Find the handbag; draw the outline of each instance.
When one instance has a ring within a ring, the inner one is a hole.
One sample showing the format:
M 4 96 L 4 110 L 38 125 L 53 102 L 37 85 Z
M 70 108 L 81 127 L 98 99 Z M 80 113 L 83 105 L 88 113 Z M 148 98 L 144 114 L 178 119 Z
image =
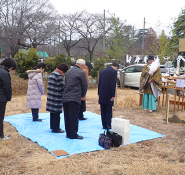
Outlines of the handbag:
M 110 136 L 110 134 L 109 136 L 106 132 L 106 135 L 104 130 L 104 133 L 100 134 L 99 139 L 99 145 L 106 149 L 110 149 L 110 148 L 112 145 L 112 140 Z
M 100 134 L 99 139 L 99 145 L 106 149 L 110 149 L 112 147 L 119 147 L 121 145 L 122 141 L 122 136 L 121 136 L 116 133 L 111 131 L 110 133 L 109 128 L 107 125 L 107 129 L 106 134 L 104 130 L 104 133 Z

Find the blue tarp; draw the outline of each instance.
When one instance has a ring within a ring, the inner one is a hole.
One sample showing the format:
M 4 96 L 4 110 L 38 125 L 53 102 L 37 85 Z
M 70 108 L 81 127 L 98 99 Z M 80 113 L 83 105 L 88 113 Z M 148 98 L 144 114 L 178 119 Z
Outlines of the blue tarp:
M 9 116 L 5 117 L 4 121 L 11 123 L 17 130 L 20 134 L 34 142 L 36 142 L 41 146 L 45 148 L 50 152 L 51 151 L 63 149 L 65 151 L 69 153 L 69 155 L 105 149 L 98 145 L 99 134 L 105 132 L 101 125 L 101 116 L 97 114 L 87 111 L 83 114 L 88 118 L 87 120 L 79 121 L 79 130 L 78 134 L 84 137 L 83 140 L 73 139 L 66 138 L 66 133 L 52 133 L 50 129 L 50 113 L 39 113 L 39 118 L 42 119 L 42 122 L 32 122 L 32 114 L 30 113 L 21 114 Z M 153 139 L 160 137 L 164 137 L 165 136 L 155 132 L 141 127 L 130 124 L 130 144 L 133 143 L 146 140 Z M 62 112 L 61 117 L 60 127 L 64 130 L 64 120 Z M 62 156 L 58 157 L 56 156 L 57 160 L 67 156 Z

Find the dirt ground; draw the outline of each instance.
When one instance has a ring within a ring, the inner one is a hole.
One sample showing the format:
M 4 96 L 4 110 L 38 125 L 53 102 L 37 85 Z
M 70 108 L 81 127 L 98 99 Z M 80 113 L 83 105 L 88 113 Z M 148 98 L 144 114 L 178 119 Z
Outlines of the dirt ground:
M 41 147 L 37 144 L 19 134 L 16 129 L 11 124 L 4 122 L 4 132 L 6 135 L 10 135 L 11 139 L 9 140 L 0 141 L 0 174 L 42 174 L 51 175 L 55 174 L 78 175 L 112 175 L 112 174 L 116 175 L 147 174 L 157 174 L 171 175 L 178 174 L 182 175 L 185 174 L 185 124 L 171 123 L 166 124 L 164 120 L 165 119 L 166 107 L 160 105 L 155 112 L 151 113 L 142 110 L 141 106 L 138 105 L 139 101 L 139 97 L 138 90 L 126 89 L 118 89 L 117 104 L 117 109 L 113 111 L 113 117 L 123 116 L 123 118 L 130 120 L 130 123 L 159 133 L 165 135 L 165 137 L 141 142 L 136 143 L 116 148 L 73 155 L 66 158 L 57 159 L 45 149 Z M 24 113 L 30 113 L 30 109 L 25 108 L 26 96 L 14 96 L 11 102 L 8 102 L 5 116 Z M 98 104 L 97 89 L 89 89 L 87 95 L 87 110 L 95 113 L 100 114 L 100 108 Z M 185 112 L 177 111 L 174 113 L 172 104 L 170 106 L 170 117 L 175 114 L 179 116 L 180 119 L 185 120 Z M 45 110 L 46 98 L 46 94 L 42 98 L 42 107 L 39 112 L 48 112 Z

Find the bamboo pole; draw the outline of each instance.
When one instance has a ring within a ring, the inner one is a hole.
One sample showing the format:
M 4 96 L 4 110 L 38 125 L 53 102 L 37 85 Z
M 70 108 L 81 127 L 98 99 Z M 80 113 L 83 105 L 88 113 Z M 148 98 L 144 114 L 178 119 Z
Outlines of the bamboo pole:
M 97 71 L 97 83 L 99 83 L 99 71 Z
M 114 102 L 114 110 L 117 110 L 117 84 L 116 86 L 116 90 Z
M 123 74 L 121 70 L 119 71 L 120 75 L 120 87 L 122 90 L 123 86 Z
M 170 83 L 167 83 L 167 88 L 166 92 L 167 90 L 166 94 L 167 98 L 166 96 L 166 123 L 168 123 L 169 109 L 169 99 L 168 88 L 168 84 Z

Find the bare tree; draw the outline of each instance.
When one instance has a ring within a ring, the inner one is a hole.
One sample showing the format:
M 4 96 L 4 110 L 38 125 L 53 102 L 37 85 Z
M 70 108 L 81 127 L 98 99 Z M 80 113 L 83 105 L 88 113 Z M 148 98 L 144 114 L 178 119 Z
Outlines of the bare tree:
M 12 0 L 1 0 L 1 15 L 0 13 L 1 18 L 0 22 L 1 28 L 1 32 L 0 37 L 2 44 L 3 51 L 5 49 L 10 55 L 10 53 L 13 55 L 18 51 L 19 47 L 18 43 L 16 42 L 19 40 L 24 40 L 22 29 L 23 17 L 24 15 L 22 5 L 20 1 Z M 5 46 L 7 47 L 8 45 L 9 49 L 5 48 Z
M 43 3 L 35 4 L 37 9 L 33 9 L 33 11 L 29 14 L 27 16 L 27 26 L 26 26 L 24 34 L 27 39 L 25 43 L 19 42 L 20 45 L 25 47 L 28 48 L 32 46 L 33 48 L 37 48 L 38 45 L 45 45 L 49 44 L 51 38 L 55 36 L 58 29 L 57 22 L 57 14 L 56 14 L 54 9 L 51 5 L 48 0 L 45 0 L 41 2 Z
M 83 12 L 75 12 L 77 13 L 66 15 L 62 15 L 59 24 L 59 36 L 62 41 L 61 43 L 65 49 L 69 57 L 70 55 L 71 57 L 70 49 L 71 51 L 71 48 L 78 44 L 82 38 L 80 34 L 78 32 L 75 27 L 78 20 L 78 18 L 80 18 L 82 16 Z
M 83 13 L 77 20 L 75 28 L 81 36 L 82 37 L 79 48 L 83 48 L 87 50 L 89 54 L 89 58 L 91 62 L 92 61 L 95 48 L 98 42 L 102 37 L 103 39 L 104 31 L 104 19 L 103 15 L 97 14 L 92 14 L 85 12 L 83 12 Z M 107 19 L 106 18 L 105 33 L 107 33 L 111 24 L 109 20 Z
M 40 44 L 42 43 L 43 44 L 51 37 L 55 30 L 56 22 L 55 24 L 56 16 L 54 10 L 51 5 L 50 6 L 49 0 L 1 0 L 1 19 L 0 23 L 2 27 L 2 32 L 0 35 L 3 45 L 8 45 L 9 47 L 9 51 L 13 57 L 16 54 L 20 48 L 28 48 L 32 46 L 35 48 Z

